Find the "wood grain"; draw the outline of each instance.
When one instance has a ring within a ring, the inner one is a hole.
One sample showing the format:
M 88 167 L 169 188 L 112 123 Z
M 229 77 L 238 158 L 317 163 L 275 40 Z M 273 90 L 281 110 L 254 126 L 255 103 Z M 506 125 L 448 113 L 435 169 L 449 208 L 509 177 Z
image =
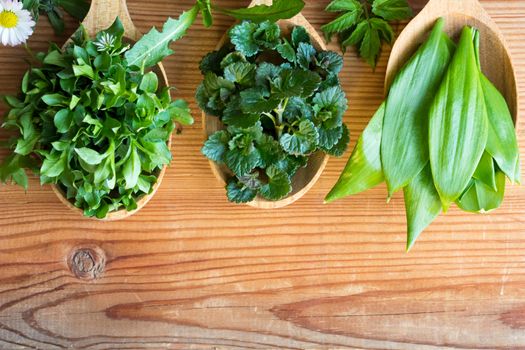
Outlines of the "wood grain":
M 437 219 L 408 254 L 404 253 L 405 223 L 402 195 L 398 193 L 387 206 L 385 186 L 326 206 L 321 202 L 344 166 L 349 153 L 340 159 L 331 158 L 322 177 L 310 191 L 293 205 L 277 210 L 262 210 L 227 203 L 224 191 L 199 152 L 202 141 L 201 117 L 192 96 L 201 78 L 197 68 L 198 58 L 212 49 L 233 20 L 219 15 L 212 30 L 198 24 L 174 47 L 176 54 L 164 62 L 170 82 L 177 87 L 176 95 L 190 100 L 197 123 L 173 139 L 174 161 L 154 199 L 139 213 L 125 221 L 102 223 L 80 218 L 60 203 L 49 187 L 41 187 L 34 178 L 27 193 L 14 186 L 0 187 L 0 348 L 77 349 L 332 349 L 355 348 L 378 349 L 429 349 L 454 348 L 525 349 L 525 188 L 509 185 L 503 208 L 487 215 L 466 214 L 454 209 Z M 383 81 L 389 50 L 386 46 L 375 73 L 351 51 L 346 54 L 342 80 L 351 105 L 344 119 L 351 128 L 352 146 L 382 99 Z M 516 68 L 520 116 L 525 112 L 525 1 L 482 0 L 481 4 L 502 30 Z M 127 1 L 133 21 L 141 32 L 192 6 L 190 0 Z M 1 48 L 0 53 L 0 94 L 15 92 L 26 67 L 23 48 Z M 104 269 L 98 278 L 79 279 L 69 268 L 70 257 L 82 247 L 103 251 L 104 259 L 83 254 L 81 270 L 87 274 Z M 74 27 L 73 21 L 66 22 L 69 32 L 57 38 L 43 18 L 31 40 L 32 48 L 44 50 L 49 40 L 64 41 Z M 308 1 L 303 15 L 318 29 L 334 16 L 321 11 L 329 1 Z M 520 118 L 521 156 L 525 156 L 524 118 Z M 248 1 L 216 0 L 220 6 L 248 5 Z M 414 7 L 420 9 L 425 1 L 413 1 Z

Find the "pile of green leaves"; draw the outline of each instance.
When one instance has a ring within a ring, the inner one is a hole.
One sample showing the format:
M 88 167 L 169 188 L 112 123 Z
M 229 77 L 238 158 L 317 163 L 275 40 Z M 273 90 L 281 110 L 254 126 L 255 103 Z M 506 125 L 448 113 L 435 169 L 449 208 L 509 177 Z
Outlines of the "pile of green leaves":
M 338 34 L 343 53 L 348 46 L 355 46 L 359 51 L 360 56 L 364 58 L 371 67 L 375 68 L 381 48 L 382 40 L 391 45 L 394 38 L 394 34 L 389 22 L 407 19 L 412 16 L 412 11 L 406 0 L 334 0 L 326 7 L 326 11 L 343 13 L 331 22 L 320 27 L 329 42 L 334 34 Z
M 65 12 L 82 22 L 89 9 L 89 3 L 84 0 L 22 0 L 24 8 L 31 12 L 32 16 L 36 22 L 38 19 L 40 14 L 45 14 L 53 28 L 55 33 L 59 35 L 63 33 L 65 27 L 63 17 Z
M 453 202 L 464 211 L 482 213 L 498 208 L 503 200 L 505 188 L 505 176 L 515 183 L 520 183 L 520 166 L 518 146 L 512 118 L 504 97 L 482 72 L 479 61 L 479 31 L 469 27 L 464 28 L 457 47 L 443 31 L 444 21 L 439 19 L 428 38 L 396 76 L 386 99 L 375 114 L 361 136 L 339 180 L 326 198 L 328 202 L 369 189 L 384 181 L 387 185 L 389 198 L 398 190 L 403 189 L 407 220 L 407 249 L 411 248 L 420 234 L 442 211 L 446 211 Z
M 280 200 L 291 192 L 291 179 L 299 168 L 306 165 L 309 155 L 319 150 L 340 157 L 346 149 L 349 139 L 348 129 L 343 123 L 343 115 L 347 107 L 347 101 L 339 83 L 338 76 L 343 64 L 342 57 L 333 52 L 316 50 L 312 44 L 309 35 L 303 27 L 294 27 L 289 39 L 282 37 L 279 26 L 269 21 L 258 23 L 244 21 L 229 30 L 230 42 L 220 49 L 205 56 L 200 65 L 204 80 L 197 90 L 196 97 L 199 106 L 208 114 L 219 117 L 225 128 L 210 136 L 202 149 L 202 153 L 211 160 L 227 166 L 233 174 L 226 187 L 228 199 L 233 202 L 242 203 L 252 201 L 257 194 L 269 200 Z
M 36 54 L 39 65 L 27 71 L 22 81 L 21 94 L 17 97 L 7 97 L 6 101 L 11 108 L 6 115 L 3 127 L 15 130 L 17 135 L 8 142 L 13 152 L 0 167 L 0 179 L 4 182 L 11 180 L 27 188 L 27 178 L 23 168 L 29 168 L 39 175 L 42 183 L 57 183 L 68 199 L 84 211 L 85 215 L 104 219 L 108 212 L 124 208 L 129 211 L 137 208 L 137 200 L 151 192 L 162 167 L 170 162 L 172 157 L 167 143 L 174 128 L 174 121 L 190 125 L 193 121 L 186 102 L 179 100 L 171 102 L 169 87 L 159 87 L 159 79 L 154 71 L 144 72 L 145 68 L 157 63 L 165 55 L 150 49 L 151 39 L 146 36 L 134 45 L 132 49 L 122 41 L 124 30 L 118 18 L 113 25 L 91 40 L 81 27 L 64 51 L 52 43 L 47 53 Z M 157 32 L 159 41 L 166 37 Z

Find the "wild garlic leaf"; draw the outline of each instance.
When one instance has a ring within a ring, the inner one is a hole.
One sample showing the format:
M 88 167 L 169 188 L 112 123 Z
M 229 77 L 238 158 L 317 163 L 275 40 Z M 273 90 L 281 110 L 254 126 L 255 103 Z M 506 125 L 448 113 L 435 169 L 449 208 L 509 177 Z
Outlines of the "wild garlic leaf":
M 423 168 L 428 161 L 428 115 L 430 106 L 446 71 L 453 53 L 453 45 L 443 31 L 444 19 L 438 19 L 429 37 L 397 74 L 389 90 L 386 102 L 381 145 L 381 162 L 387 185 L 389 198 L 395 192 L 407 185 Z
M 384 181 L 380 157 L 380 148 L 383 119 L 385 108 L 385 103 L 383 102 L 378 109 L 359 138 L 355 147 L 348 161 L 337 182 L 325 198 L 325 202 L 331 202 L 344 197 L 362 192 L 376 186 Z
M 430 108 L 429 115 L 429 148 L 430 162 L 435 185 L 440 196 L 445 212 L 452 201 L 456 201 L 463 192 L 475 171 L 487 143 L 488 129 L 488 120 L 484 97 L 475 56 L 473 41 L 473 29 L 469 27 L 464 27 L 455 53 Z
M 257 5 L 252 7 L 235 9 L 228 9 L 214 5 L 213 9 L 219 12 L 233 17 L 239 20 L 249 20 L 255 22 L 262 22 L 267 20 L 274 22 L 283 19 L 287 19 L 291 18 L 300 12 L 305 5 L 303 0 L 273 0 L 272 5 Z
M 495 174 L 494 161 L 492 157 L 489 153 L 485 151 L 482 156 L 476 169 L 472 177 L 483 183 L 487 186 L 495 190 L 496 190 L 496 183 Z
M 442 208 L 440 199 L 433 182 L 430 167 L 428 163 L 419 174 L 415 176 L 412 180 L 404 189 L 404 196 L 407 221 L 407 240 L 406 251 L 410 250 L 421 233 L 441 212 Z
M 480 79 L 484 94 L 485 104 L 487 109 L 488 125 L 489 130 L 488 135 L 486 149 L 489 154 L 493 157 L 500 168 L 509 178 L 513 183 L 520 183 L 520 167 L 515 165 L 519 163 L 519 151 L 517 142 L 516 133 L 510 112 L 506 102 L 502 95 L 486 77 L 482 73 Z
M 125 56 L 128 65 L 132 67 L 134 66 L 139 68 L 144 67 L 151 67 L 158 63 L 163 59 L 174 52 L 168 47 L 171 42 L 179 39 L 185 35 L 187 30 L 195 20 L 199 10 L 198 5 L 195 5 L 188 11 L 181 14 L 177 20 L 170 18 L 164 23 L 163 28 L 161 32 L 154 28 L 137 41 L 130 50 L 126 51 Z
M 485 213 L 493 210 L 499 208 L 503 201 L 505 190 L 505 175 L 499 168 L 495 173 L 496 185 L 495 189 L 488 186 L 480 180 L 472 179 L 470 184 L 461 196 L 456 202 L 456 203 L 462 210 L 477 213 Z

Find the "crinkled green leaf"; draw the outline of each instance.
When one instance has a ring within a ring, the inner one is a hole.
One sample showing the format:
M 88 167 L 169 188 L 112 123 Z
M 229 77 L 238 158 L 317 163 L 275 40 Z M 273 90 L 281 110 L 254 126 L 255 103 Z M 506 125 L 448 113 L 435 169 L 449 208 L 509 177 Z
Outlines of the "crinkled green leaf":
M 381 145 L 381 162 L 390 197 L 393 193 L 407 185 L 423 168 L 428 161 L 428 111 L 452 57 L 453 49 L 447 36 L 442 31 L 444 23 L 443 19 L 438 19 L 428 39 L 415 53 L 396 76 L 389 90 L 386 102 Z
M 314 151 L 318 144 L 319 138 L 315 125 L 311 121 L 307 120 L 301 121 L 297 130 L 294 130 L 292 134 L 288 133 L 283 134 L 280 139 L 280 143 L 284 150 L 288 153 L 296 156 L 301 155 L 305 155 L 309 154 Z
M 271 166 L 266 169 L 266 174 L 268 178 L 268 183 L 260 187 L 259 193 L 265 198 L 269 200 L 279 200 L 285 197 L 290 193 L 292 189 L 290 180 L 288 176 L 285 172 L 274 166 Z
M 345 124 L 342 124 L 342 132 L 341 136 L 335 145 L 333 145 L 330 149 L 326 149 L 323 147 L 321 147 L 327 154 L 332 156 L 339 157 L 343 155 L 346 151 L 348 147 L 348 145 L 350 141 L 350 136 L 348 128 Z
M 224 70 L 224 78 L 232 82 L 237 83 L 241 85 L 251 85 L 255 77 L 255 65 L 250 63 L 244 62 L 235 62 L 228 66 Z
M 250 188 L 234 178 L 232 177 L 226 186 L 228 201 L 236 203 L 246 203 L 250 202 L 255 199 L 257 192 L 256 190 Z
M 444 210 L 462 194 L 475 171 L 487 143 L 488 127 L 487 113 L 484 98 L 474 51 L 472 27 L 464 27 L 458 46 L 441 84 L 431 105 L 429 115 L 429 148 L 430 162 L 435 185 L 441 199 Z

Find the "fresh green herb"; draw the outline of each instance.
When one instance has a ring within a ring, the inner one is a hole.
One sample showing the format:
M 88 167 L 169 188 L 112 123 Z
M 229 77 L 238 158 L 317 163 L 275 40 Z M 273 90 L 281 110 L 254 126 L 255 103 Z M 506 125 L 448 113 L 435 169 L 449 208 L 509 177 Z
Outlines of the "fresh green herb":
M 454 201 L 464 211 L 482 213 L 498 208 L 502 204 L 505 188 L 505 174 L 512 181 L 516 182 L 520 180 L 518 147 L 514 128 L 508 107 L 502 95 L 483 74 L 479 65 L 479 31 L 468 27 L 464 28 L 457 49 L 443 31 L 443 20 L 439 19 L 427 40 L 400 71 L 389 90 L 387 99 L 378 110 L 361 136 L 339 180 L 326 198 L 328 202 L 369 189 L 386 179 L 390 196 L 396 189 L 403 188 L 407 221 L 407 250 L 411 248 L 422 231 L 444 210 Z M 409 109 L 402 107 L 403 99 L 410 101 L 412 105 Z M 416 70 L 414 63 L 431 61 L 432 65 L 422 64 Z M 423 83 L 413 82 L 414 77 L 425 77 Z M 413 156 L 416 148 L 423 151 L 419 157 Z M 411 120 L 413 111 L 419 111 L 417 119 Z M 419 142 L 412 141 L 415 134 L 419 137 Z
M 316 51 L 304 27 L 295 27 L 289 38 L 284 38 L 278 25 L 268 21 L 257 23 L 245 21 L 233 27 L 229 32 L 230 40 L 224 47 L 207 55 L 200 64 L 204 79 L 197 91 L 196 97 L 199 105 L 206 113 L 219 117 L 226 128 L 210 136 L 201 151 L 204 155 L 215 162 L 226 165 L 233 173 L 226 187 L 229 200 L 238 203 L 250 202 L 258 195 L 269 200 L 278 200 L 287 196 L 291 190 L 291 179 L 299 168 L 305 166 L 311 154 L 320 150 L 339 157 L 345 150 L 349 140 L 347 127 L 343 124 L 343 115 L 347 107 L 347 101 L 339 83 L 338 74 L 342 67 L 342 58 L 333 52 Z
M 394 37 L 394 33 L 388 21 L 398 21 L 412 17 L 412 11 L 406 0 L 334 0 L 326 7 L 326 11 L 333 12 L 342 12 L 341 15 L 331 22 L 322 26 L 321 29 L 329 42 L 334 34 L 338 34 L 341 43 L 341 47 L 344 52 L 348 46 L 354 46 L 358 48 L 360 54 L 367 62 L 371 66 L 375 68 L 381 47 L 381 42 L 384 41 L 391 45 Z
M 39 174 L 41 183 L 53 183 L 58 185 L 68 199 L 88 216 L 105 217 L 107 213 L 124 208 L 129 211 L 135 209 L 140 198 L 151 192 L 161 168 L 169 163 L 172 157 L 168 145 L 169 138 L 174 128 L 174 122 L 189 124 L 192 120 L 188 106 L 183 100 L 172 101 L 169 87 L 163 87 L 155 71 L 143 73 L 128 64 L 124 55 L 130 47 L 123 43 L 123 28 L 118 18 L 111 27 L 91 39 L 81 27 L 75 36 L 72 43 L 62 50 L 52 43 L 47 53 L 36 54 L 39 65 L 25 72 L 20 97 L 7 97 L 6 102 L 11 108 L 6 115 L 3 128 L 18 130 L 18 135 L 8 143 L 14 153 L 6 159 L 0 168 L 0 179 L 4 182 L 11 180 L 27 188 L 27 178 L 23 169 L 28 168 Z M 136 45 L 143 45 L 140 40 Z
M 72 16 L 80 21 L 84 19 L 89 9 L 89 3 L 84 0 L 23 0 L 22 2 L 25 9 L 30 11 L 35 21 L 38 20 L 40 14 L 45 14 L 53 28 L 55 33 L 59 35 L 63 33 L 65 27 L 63 17 L 65 12 Z

